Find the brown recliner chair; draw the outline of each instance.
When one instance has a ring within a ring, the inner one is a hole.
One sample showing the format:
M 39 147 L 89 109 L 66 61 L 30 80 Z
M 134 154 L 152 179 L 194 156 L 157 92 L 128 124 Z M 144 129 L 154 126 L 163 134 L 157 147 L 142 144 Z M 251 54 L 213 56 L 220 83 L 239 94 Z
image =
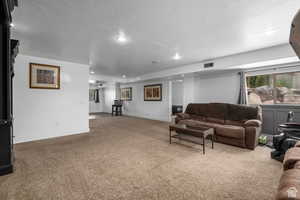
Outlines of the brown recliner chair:
M 209 103 L 207 104 L 189 104 L 186 109 L 185 113 L 177 114 L 175 121 L 177 123 L 185 124 L 191 127 L 204 126 L 210 127 L 214 128 L 215 132 L 215 138 L 217 142 L 233 145 L 254 150 L 257 145 L 258 141 L 258 137 L 261 131 L 262 119 L 261 110 L 259 106 L 256 107 L 240 105 L 221 103 Z

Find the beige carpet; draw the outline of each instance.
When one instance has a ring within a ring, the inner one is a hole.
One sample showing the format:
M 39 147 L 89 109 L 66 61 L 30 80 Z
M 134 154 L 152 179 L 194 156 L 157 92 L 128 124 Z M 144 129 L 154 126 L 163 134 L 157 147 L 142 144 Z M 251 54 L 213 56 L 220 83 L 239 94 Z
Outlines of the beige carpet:
M 106 200 L 110 199 L 143 200 L 153 199 L 158 200 L 216 200 L 220 199 L 241 200 L 254 200 L 273 199 L 281 173 L 281 163 L 270 159 L 270 149 L 259 147 L 254 151 L 234 147 L 217 143 L 212 151 L 208 142 L 206 155 L 202 154 L 201 147 L 187 143 L 168 144 L 168 123 L 127 117 L 118 117 L 100 116 L 90 121 L 92 129 L 90 133 L 15 145 L 16 157 L 16 170 L 14 174 L 0 177 L 0 200 L 21 200 Z

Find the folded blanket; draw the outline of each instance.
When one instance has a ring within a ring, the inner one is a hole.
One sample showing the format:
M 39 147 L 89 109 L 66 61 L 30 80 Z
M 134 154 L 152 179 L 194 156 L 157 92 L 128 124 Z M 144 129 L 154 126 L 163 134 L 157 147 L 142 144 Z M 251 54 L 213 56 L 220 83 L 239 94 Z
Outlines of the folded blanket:
M 284 170 L 292 169 L 296 163 L 296 162 L 300 161 L 300 149 L 299 147 L 296 147 L 289 149 L 286 153 L 284 158 L 283 165 Z

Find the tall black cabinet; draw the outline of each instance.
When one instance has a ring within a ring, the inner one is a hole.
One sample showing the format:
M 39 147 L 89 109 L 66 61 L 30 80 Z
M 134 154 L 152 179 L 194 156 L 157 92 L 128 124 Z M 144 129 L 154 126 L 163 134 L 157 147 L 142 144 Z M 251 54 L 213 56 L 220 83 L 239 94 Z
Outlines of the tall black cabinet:
M 12 22 L 11 13 L 17 4 L 17 0 L 1 0 L 0 3 L 0 61 L 0 128 L 0 175 L 7 174 L 13 172 L 13 121 L 12 86 L 12 79 L 14 74 L 13 69 L 13 63 L 16 55 L 18 51 L 18 41 L 11 41 L 10 34 L 10 23 Z

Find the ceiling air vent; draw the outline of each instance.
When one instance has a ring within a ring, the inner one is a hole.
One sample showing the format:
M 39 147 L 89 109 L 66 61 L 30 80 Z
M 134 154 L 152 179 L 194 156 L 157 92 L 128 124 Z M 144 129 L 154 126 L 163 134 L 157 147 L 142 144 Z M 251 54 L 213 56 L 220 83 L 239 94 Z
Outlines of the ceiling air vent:
M 212 68 L 214 65 L 214 63 L 212 62 L 208 63 L 206 63 L 204 64 L 204 68 Z

